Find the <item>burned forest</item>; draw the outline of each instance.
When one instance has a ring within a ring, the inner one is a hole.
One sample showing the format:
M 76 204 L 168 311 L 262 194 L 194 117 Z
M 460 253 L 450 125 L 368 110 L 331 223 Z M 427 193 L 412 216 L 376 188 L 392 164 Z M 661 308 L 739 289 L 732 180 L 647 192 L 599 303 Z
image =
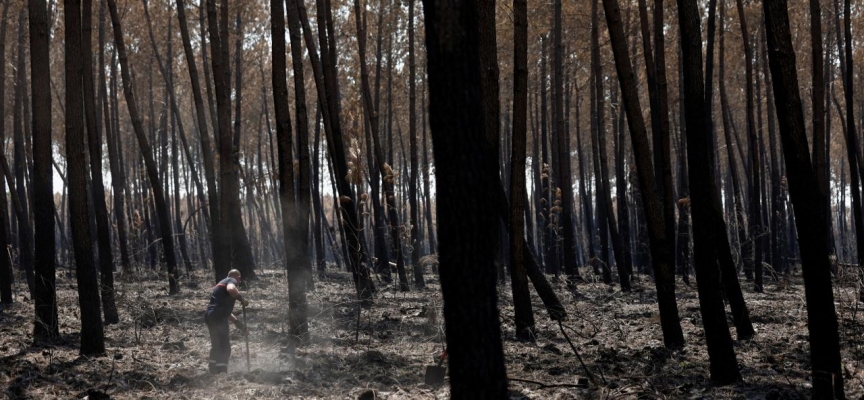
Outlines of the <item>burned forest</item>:
M 0 249 L 0 398 L 18 399 L 864 399 L 864 5 L 852 0 L 0 0 Z

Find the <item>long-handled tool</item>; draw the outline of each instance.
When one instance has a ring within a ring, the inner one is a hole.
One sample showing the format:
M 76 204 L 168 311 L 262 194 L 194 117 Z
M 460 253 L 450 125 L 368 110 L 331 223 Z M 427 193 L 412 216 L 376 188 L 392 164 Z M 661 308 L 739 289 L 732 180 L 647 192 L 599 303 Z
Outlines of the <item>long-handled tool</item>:
M 426 367 L 425 376 L 424 380 L 426 384 L 431 386 L 438 385 L 444 382 L 446 371 L 446 367 L 443 367 L 442 365 L 447 355 L 447 349 L 445 349 L 438 360 L 436 365 L 430 365 Z
M 246 316 L 246 305 L 242 306 L 243 318 L 244 326 L 246 327 L 246 331 L 244 336 L 245 340 L 246 353 L 247 367 L 247 373 L 250 372 L 250 358 L 249 347 L 248 332 L 249 328 Z

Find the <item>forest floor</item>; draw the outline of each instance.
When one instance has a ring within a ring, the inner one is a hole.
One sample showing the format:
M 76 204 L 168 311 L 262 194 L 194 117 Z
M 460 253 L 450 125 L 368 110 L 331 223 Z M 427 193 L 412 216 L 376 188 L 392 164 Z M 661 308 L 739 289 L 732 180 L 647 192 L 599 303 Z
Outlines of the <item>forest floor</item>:
M 117 299 L 122 323 L 106 327 L 107 356 L 92 358 L 78 356 L 78 306 L 74 279 L 58 272 L 58 302 L 62 340 L 51 349 L 31 346 L 33 305 L 18 285 L 15 305 L 6 308 L 0 322 L 0 392 L 8 398 L 59 399 L 84 398 L 150 399 L 345 398 L 423 399 L 448 397 L 447 384 L 431 387 L 424 384 L 424 371 L 443 350 L 443 322 L 437 276 L 427 274 L 428 289 L 403 293 L 381 283 L 372 308 L 363 310 L 359 319 L 349 274 L 329 272 L 309 295 L 311 344 L 292 350 L 286 333 L 287 305 L 285 274 L 276 270 L 267 270 L 247 289 L 251 372 L 247 372 L 244 340 L 232 326 L 232 356 L 229 374 L 213 376 L 207 373 L 208 336 L 202 314 L 209 295 L 209 275 L 199 271 L 193 278 L 184 278 L 181 295 L 167 296 L 167 286 L 154 274 L 117 282 Z M 509 284 L 499 290 L 506 358 L 512 398 L 549 399 L 608 399 L 707 398 L 786 399 L 809 398 L 809 363 L 804 292 L 799 278 L 777 282 L 768 279 L 764 294 L 747 290 L 745 295 L 757 333 L 752 341 L 734 343 L 744 382 L 732 386 L 712 387 L 707 378 L 707 357 L 695 288 L 678 284 L 679 309 L 687 343 L 686 350 L 670 354 L 663 349 L 653 282 L 643 276 L 629 295 L 600 283 L 579 284 L 579 298 L 574 298 L 559 282 L 557 288 L 569 314 L 565 329 L 597 381 L 583 386 L 586 375 L 556 323 L 550 321 L 538 298 L 534 298 L 537 338 L 535 343 L 515 341 Z M 835 293 L 840 324 L 847 398 L 864 398 L 864 305 L 855 301 L 857 288 L 841 283 Z

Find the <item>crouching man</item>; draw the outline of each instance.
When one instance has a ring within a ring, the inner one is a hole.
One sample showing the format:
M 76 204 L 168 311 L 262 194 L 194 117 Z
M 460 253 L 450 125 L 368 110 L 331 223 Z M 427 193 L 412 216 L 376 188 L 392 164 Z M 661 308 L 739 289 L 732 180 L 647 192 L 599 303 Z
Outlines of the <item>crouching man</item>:
M 249 333 L 244 323 L 236 318 L 232 313 L 236 300 L 240 302 L 244 307 L 250 303 L 240 295 L 238 286 L 241 280 L 241 274 L 237 269 L 232 269 L 226 278 L 222 280 L 212 288 L 210 300 L 205 313 L 205 321 L 208 327 L 211 341 L 211 348 L 209 356 L 209 372 L 213 374 L 227 372 L 231 350 L 229 332 L 229 322 L 233 322 L 245 336 Z

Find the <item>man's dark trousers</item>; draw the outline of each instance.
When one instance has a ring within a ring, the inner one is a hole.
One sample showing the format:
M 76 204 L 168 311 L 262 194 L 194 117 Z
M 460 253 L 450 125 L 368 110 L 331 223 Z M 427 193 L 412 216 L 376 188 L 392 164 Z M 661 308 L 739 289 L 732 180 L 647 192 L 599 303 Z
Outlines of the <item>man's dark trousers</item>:
M 227 372 L 227 367 L 231 352 L 229 333 L 229 322 L 227 317 L 222 317 L 214 316 L 209 312 L 205 314 L 205 320 L 207 324 L 211 341 L 211 348 L 209 356 L 209 372 L 214 373 Z

